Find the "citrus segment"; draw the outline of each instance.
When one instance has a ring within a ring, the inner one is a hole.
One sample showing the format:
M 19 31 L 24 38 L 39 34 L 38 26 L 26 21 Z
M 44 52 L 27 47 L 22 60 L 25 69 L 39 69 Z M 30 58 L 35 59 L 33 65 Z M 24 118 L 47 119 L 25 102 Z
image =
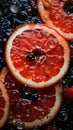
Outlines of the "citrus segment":
M 58 1 L 52 0 L 47 0 L 49 1 L 45 0 L 37 0 L 37 4 L 39 13 L 42 20 L 44 22 L 48 24 L 49 24 L 49 26 L 55 29 L 64 37 L 68 39 L 73 39 L 73 2 L 72 0 L 70 1 L 65 0 L 61 1 L 57 0 Z
M 8 123 L 9 123 L 18 127 L 21 127 L 23 129 L 28 129 L 41 126 L 51 121 L 56 115 L 58 113 L 62 103 L 62 95 L 63 91 L 61 83 L 59 83 L 56 85 L 55 85 L 48 89 L 49 88 L 41 89 L 37 90 L 39 89 L 34 90 L 36 89 L 31 89 L 27 87 L 22 84 L 20 84 L 16 81 L 12 75 L 8 73 L 5 78 L 4 81 L 6 87 L 8 91 L 10 99 L 10 108 L 9 119 L 10 119 Z
M 49 86 L 59 81 L 65 74 L 68 69 L 70 56 L 70 50 L 67 43 L 65 39 L 64 39 L 54 30 L 50 28 L 46 25 L 38 24 L 27 24 L 29 25 L 25 25 L 19 28 L 12 34 L 7 42 L 5 52 L 5 56 L 6 62 L 11 72 L 17 80 L 18 80 L 22 83 L 27 85 L 31 87 L 40 88 Z
M 0 78 L 1 79 L 2 79 L 2 81 L 1 80 L 0 81 L 0 128 L 4 125 L 8 117 L 9 111 L 9 99 L 7 91 L 3 82 L 2 83 L 3 79 L 2 78 L 1 76 Z M 0 76 L 2 75 L 1 73 Z M 3 71 L 4 73 L 4 70 Z M 3 76 L 3 78 L 4 78 L 4 77 Z

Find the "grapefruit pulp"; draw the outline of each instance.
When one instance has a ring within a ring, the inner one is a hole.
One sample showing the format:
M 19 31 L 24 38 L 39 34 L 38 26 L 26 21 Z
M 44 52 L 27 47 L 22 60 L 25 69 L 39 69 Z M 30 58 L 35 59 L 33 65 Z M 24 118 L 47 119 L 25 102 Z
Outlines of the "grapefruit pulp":
M 57 0 L 37 0 L 38 11 L 41 19 L 43 22 L 47 24 L 51 27 L 58 31 L 61 35 L 67 39 L 73 39 L 73 1 L 71 0 L 70 1 L 66 0 L 61 1 Z
M 4 76 L 5 78 L 4 73 L 5 72 L 6 72 L 5 68 L 4 70 L 3 68 L 2 74 L 0 71 L 0 127 L 1 129 L 6 122 L 8 117 L 9 112 L 9 108 L 10 104 L 9 101 L 9 97 L 6 89 L 3 81 L 4 81 Z M 5 74 L 6 74 L 7 73 L 5 73 Z
M 55 85 L 50 88 L 39 89 L 31 89 L 27 87 L 22 84 L 19 84 L 12 75 L 8 72 L 6 76 L 5 76 L 1 76 L 4 77 L 4 84 L 7 89 L 8 95 L 9 93 L 10 103 L 10 107 L 9 116 L 9 120 L 8 120 L 11 125 L 15 125 L 17 127 L 21 127 L 23 129 L 27 129 L 39 127 L 44 125 L 50 122 L 56 115 L 59 111 L 62 103 L 62 97 L 63 91 L 61 83 L 59 83 Z M 2 74 L 4 75 L 4 73 Z M 7 73 L 7 70 L 6 71 Z
M 26 24 L 28 25 L 24 25 L 15 30 L 9 38 L 6 45 L 5 52 L 5 59 L 8 67 L 11 72 L 16 79 L 22 83 L 30 87 L 37 88 L 41 88 L 48 87 L 56 83 L 65 75 L 67 71 L 69 66 L 70 54 L 70 50 L 66 40 L 62 37 L 54 30 L 46 25 L 40 24 Z

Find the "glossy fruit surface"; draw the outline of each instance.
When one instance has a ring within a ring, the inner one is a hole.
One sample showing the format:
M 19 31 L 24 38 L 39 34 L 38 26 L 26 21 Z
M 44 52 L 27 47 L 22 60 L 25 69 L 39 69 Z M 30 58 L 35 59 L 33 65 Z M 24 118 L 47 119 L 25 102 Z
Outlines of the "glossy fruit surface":
M 46 23 L 51 27 L 52 27 L 58 31 L 61 35 L 67 39 L 73 39 L 73 1 L 71 0 L 72 1 L 65 0 L 61 1 L 57 0 L 58 1 L 54 0 L 37 0 L 38 11 L 41 18 L 44 23 Z
M 73 101 L 73 87 L 68 87 L 70 88 L 67 88 L 64 94 L 64 96 L 68 99 Z
M 15 30 L 9 38 L 6 45 L 5 52 L 5 59 L 8 67 L 11 72 L 16 79 L 22 83 L 31 87 L 36 88 L 41 88 L 49 86 L 57 82 L 65 75 L 67 71 L 69 66 L 70 56 L 70 50 L 66 40 L 62 37 L 54 30 L 46 25 L 40 24 L 26 24 L 28 25 L 24 25 L 19 28 Z
M 9 111 L 9 103 L 10 105 L 9 101 L 9 97 L 6 89 L 3 81 L 4 77 L 3 78 L 2 73 L 4 74 L 5 70 L 4 69 L 1 74 L 0 72 L 0 128 L 3 127 L 4 123 L 5 124 L 8 117 Z
M 56 84 L 58 85 L 52 86 L 52 87 L 48 89 L 48 88 L 36 90 L 35 89 L 31 89 L 23 85 L 18 83 L 11 75 L 12 74 L 7 73 L 7 75 L 5 77 L 3 72 L 4 82 L 4 83 L 10 98 L 10 108 L 9 117 L 9 121 L 8 123 L 15 125 L 17 127 L 21 127 L 23 130 L 23 128 L 27 129 L 39 127 L 51 121 L 56 115 L 59 111 L 62 103 L 62 97 L 63 91 L 61 83 Z M 7 70 L 5 71 L 7 72 Z
M 4 56 L 4 47 L 6 43 L 6 41 L 11 33 L 15 30 L 14 29 L 23 24 L 33 22 L 37 23 L 40 22 L 37 10 L 37 6 L 35 2 L 35 0 L 0 0 L 0 72 L 1 70 L 5 65 Z M 66 98 L 66 99 L 67 100 L 63 99 L 62 108 L 56 117 L 51 123 L 52 125 L 56 125 L 58 129 L 59 130 L 72 130 L 73 128 L 73 101 L 71 101 Z M 69 71 L 65 76 L 62 81 L 63 83 L 63 87 L 66 88 L 69 86 L 73 86 L 73 50 L 72 52 L 73 48 L 73 43 L 71 40 L 70 44 L 71 48 L 71 63 L 69 69 Z M 3 130 L 20 130 L 20 127 L 17 128 L 13 126 L 8 124 L 7 122 L 2 129 Z M 21 10 L 18 11 L 18 13 L 14 13 L 14 12 L 10 10 L 10 7 L 13 7 L 13 4 L 15 7 L 15 4 L 17 8 L 14 9 L 16 9 L 20 7 L 19 5 L 21 5 Z M 46 125 L 45 127 L 39 128 L 34 128 L 31 130 L 44 130 L 46 129 Z M 61 0 L 59 1 L 63 1 L 65 0 Z M 70 5 L 69 7 L 71 7 Z

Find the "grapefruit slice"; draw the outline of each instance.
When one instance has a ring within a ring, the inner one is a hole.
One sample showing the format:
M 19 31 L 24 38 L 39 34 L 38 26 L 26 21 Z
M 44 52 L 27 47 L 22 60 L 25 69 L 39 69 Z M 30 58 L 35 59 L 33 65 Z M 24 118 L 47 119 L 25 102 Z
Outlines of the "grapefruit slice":
M 57 30 L 61 35 L 67 39 L 73 39 L 73 1 L 71 0 L 72 1 L 65 0 L 61 1 L 57 0 L 58 1 L 54 0 L 37 0 L 38 11 L 41 19 L 44 23 L 46 23 L 51 27 Z
M 18 129 L 18 127 L 22 129 L 27 129 L 39 127 L 43 126 L 43 125 L 48 123 L 53 119 L 59 111 L 62 103 L 62 97 L 63 91 L 61 83 L 57 83 L 59 84 L 53 86 L 53 87 L 41 89 L 31 89 L 27 87 L 22 84 L 19 84 L 18 81 L 16 81 L 12 75 L 8 73 L 4 79 L 4 83 L 6 87 L 9 94 L 10 100 L 10 106 L 9 121 L 8 123 L 17 127 Z
M 0 79 L 0 128 L 5 124 L 8 117 L 9 111 L 9 97 L 7 91 L 3 82 L 2 76 Z M 4 70 L 2 72 L 4 75 Z M 2 75 L 1 73 L 0 76 Z M 4 78 L 4 77 L 3 76 L 3 78 Z M 2 80 L 1 81 L 1 79 L 2 79 Z
M 66 40 L 62 37 L 54 30 L 46 25 L 40 24 L 26 24 L 28 25 L 24 25 L 19 28 L 15 30 L 9 38 L 6 45 L 5 52 L 5 57 L 7 65 L 9 69 L 15 78 L 22 83 L 30 87 L 37 88 L 50 87 L 48 86 L 52 85 L 57 82 L 64 76 L 67 71 L 69 66 L 70 54 L 70 50 Z

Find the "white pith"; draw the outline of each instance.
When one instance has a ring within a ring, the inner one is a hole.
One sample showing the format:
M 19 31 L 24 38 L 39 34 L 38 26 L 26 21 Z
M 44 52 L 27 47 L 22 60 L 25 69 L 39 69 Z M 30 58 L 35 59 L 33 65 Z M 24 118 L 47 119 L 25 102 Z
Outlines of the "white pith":
M 56 80 L 56 82 L 58 81 L 64 76 L 67 71 L 69 66 L 70 54 L 70 50 L 68 45 L 65 39 L 59 35 L 56 31 L 50 28 L 49 29 L 47 25 L 43 26 L 45 25 L 35 24 L 37 25 L 33 24 L 31 25 L 33 26 L 27 25 L 23 26 L 18 29 L 12 34 L 7 43 L 5 51 L 5 56 L 7 64 L 11 72 L 16 78 L 17 79 L 24 84 L 29 85 L 27 86 L 31 86 L 37 88 L 38 88 L 46 86 L 49 86 L 55 83 Z M 11 60 L 10 56 L 10 52 L 12 45 L 13 40 L 17 37 L 16 36 L 20 35 L 23 31 L 27 30 L 31 29 L 29 30 L 40 29 L 38 28 L 43 29 L 53 34 L 58 39 L 59 43 L 60 44 L 62 45 L 65 53 L 64 54 L 64 64 L 60 71 L 60 73 L 48 81 L 44 82 L 45 81 L 41 82 L 38 82 L 40 83 L 35 82 L 30 79 L 27 79 L 21 76 L 17 69 L 15 68 Z M 64 47 L 63 45 L 64 43 Z
M 73 39 L 73 33 L 67 33 L 63 32 L 60 28 L 55 26 L 53 23 L 53 21 L 51 21 L 49 17 L 49 13 L 44 9 L 43 1 L 42 0 L 38 0 L 37 4 L 38 6 L 38 10 L 40 14 L 41 18 L 42 19 L 44 23 L 48 24 L 49 26 L 53 28 L 63 36 L 64 38 L 69 39 Z
M 9 99 L 7 91 L 4 84 L 4 80 L 7 73 L 6 69 L 4 68 L 2 72 L 1 74 L 0 72 L 0 88 L 2 91 L 2 96 L 4 97 L 5 101 L 4 115 L 2 119 L 0 121 L 0 128 L 5 124 L 8 117 L 9 111 Z
M 54 105 L 50 110 L 50 111 L 46 116 L 39 120 L 40 119 L 37 119 L 31 122 L 25 122 L 19 119 L 17 119 L 13 117 L 13 121 L 11 123 L 11 121 L 7 123 L 10 123 L 12 125 L 18 126 L 16 125 L 20 123 L 20 127 L 22 123 L 22 128 L 25 129 L 31 129 L 32 128 L 41 126 L 50 122 L 56 115 L 59 111 L 62 103 L 63 94 L 63 90 L 61 82 L 59 82 L 59 83 L 53 86 L 55 90 L 55 96 L 56 96 Z M 9 107 L 9 100 L 8 96 L 6 96 L 6 91 L 2 91 L 5 92 L 3 94 L 6 98 L 7 104 L 6 103 L 5 116 L 7 116 L 3 118 L 0 124 L 1 125 L 3 126 L 4 124 L 2 123 L 5 123 L 8 115 Z M 3 86 L 4 88 L 5 86 L 3 83 L 5 79 L 5 77 L 8 72 L 7 68 L 3 68 L 3 69 L 0 75 L 1 79 L 0 84 L 3 90 Z
M 40 125 L 40 127 L 45 124 L 49 123 L 56 115 L 59 111 L 62 103 L 62 96 L 63 92 L 62 85 L 60 83 L 54 86 L 55 88 L 55 90 L 56 94 L 55 92 L 56 99 L 54 105 L 50 110 L 50 114 L 49 112 L 46 116 L 39 120 L 40 119 L 37 119 L 31 122 L 25 122 L 18 119 L 15 119 L 14 117 L 13 123 L 16 127 L 17 121 L 19 124 L 19 122 L 23 124 L 23 128 L 26 129 L 34 128 L 35 127 L 39 127 Z

